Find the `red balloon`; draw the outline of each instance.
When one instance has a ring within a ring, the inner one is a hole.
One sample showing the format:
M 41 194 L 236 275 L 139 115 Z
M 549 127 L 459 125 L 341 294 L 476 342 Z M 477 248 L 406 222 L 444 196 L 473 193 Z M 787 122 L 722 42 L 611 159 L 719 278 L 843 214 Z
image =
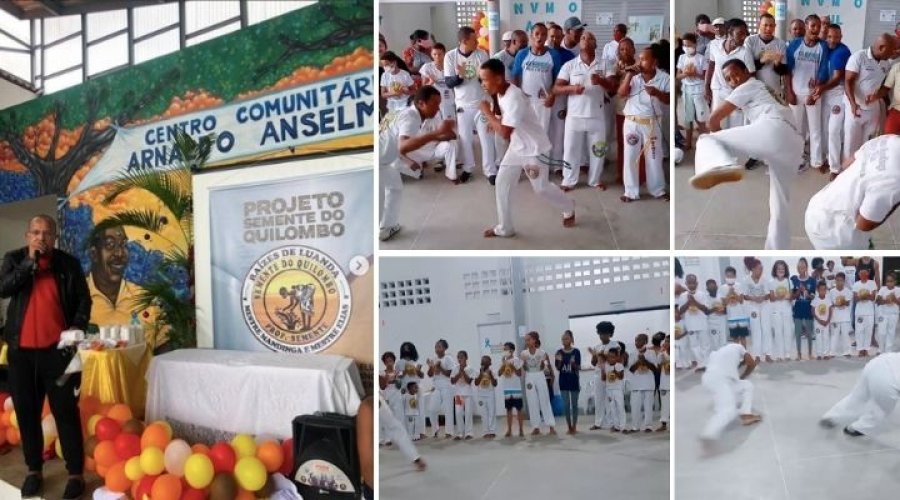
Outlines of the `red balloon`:
M 146 500 L 150 499 L 152 487 L 154 483 L 159 476 L 145 476 L 139 481 L 139 485 L 136 491 L 136 500 Z
M 209 457 L 212 462 L 216 473 L 224 472 L 229 474 L 233 472 L 237 461 L 236 455 L 234 450 L 229 443 L 219 442 L 210 447 Z
M 294 442 L 292 438 L 285 440 L 282 444 L 282 449 L 284 453 L 284 461 L 279 471 L 280 473 L 289 478 L 292 476 L 294 464 Z
M 95 434 L 99 441 L 114 440 L 121 432 L 121 424 L 117 421 L 108 417 L 104 417 L 97 422 L 95 430 Z
M 184 489 L 180 500 L 203 500 L 206 498 L 206 494 L 204 490 L 190 488 L 186 487 Z
M 114 439 L 114 446 L 117 454 L 122 460 L 126 460 L 135 456 L 141 455 L 141 438 L 133 434 L 125 433 L 121 433 Z

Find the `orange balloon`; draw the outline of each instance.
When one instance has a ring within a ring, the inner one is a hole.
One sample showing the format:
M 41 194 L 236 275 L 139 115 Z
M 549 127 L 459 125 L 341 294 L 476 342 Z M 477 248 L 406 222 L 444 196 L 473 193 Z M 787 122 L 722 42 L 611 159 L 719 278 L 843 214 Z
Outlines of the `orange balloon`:
M 284 461 L 284 454 L 281 445 L 274 441 L 267 441 L 257 446 L 257 457 L 264 465 L 268 473 L 271 474 L 278 471 L 281 467 Z
M 98 398 L 88 395 L 80 395 L 79 406 L 82 414 L 83 415 L 91 416 L 89 415 L 97 414 L 101 403 Z
M 0 448 L 1 448 L 5 445 L 7 441 L 6 432 L 0 432 Z
M 94 453 L 94 459 L 97 461 L 98 471 L 101 466 L 106 468 L 110 467 L 121 460 L 116 452 L 113 441 L 108 440 L 97 443 Z
M 93 458 L 89 457 L 85 457 L 85 469 L 91 472 L 95 472 L 96 470 L 96 462 Z
M 151 496 L 153 500 L 179 500 L 182 493 L 182 483 L 180 478 L 176 476 L 168 474 L 163 474 L 155 480 L 151 489 Z
M 108 467 L 105 466 L 97 465 L 96 470 L 97 475 L 105 479 L 106 476 L 108 472 Z
M 114 492 L 123 493 L 127 492 L 133 482 L 126 477 L 124 470 L 125 461 L 120 461 L 109 468 L 105 478 L 105 487 Z
M 43 405 L 41 418 L 43 419 L 45 417 L 51 413 L 51 409 L 50 408 L 48 399 L 45 398 Z
M 236 496 L 235 500 L 253 500 L 256 498 L 255 497 L 254 493 L 247 491 L 248 490 L 239 489 L 238 495 Z
M 146 427 L 141 439 L 141 448 L 154 447 L 164 450 L 169 443 L 170 439 L 168 431 L 165 427 L 158 423 L 153 423 Z
M 97 413 L 105 417 L 106 417 L 109 411 L 109 410 L 113 405 L 109 403 L 101 403 L 98 408 L 98 409 Z
M 8 427 L 6 431 L 6 438 L 8 443 L 12 446 L 16 446 L 20 444 L 21 438 L 19 430 L 13 427 Z
M 11 413 L 13 412 L 9 411 L 6 411 L 1 414 L 0 415 L 0 427 L 9 427 L 10 425 Z
M 117 421 L 121 424 L 130 420 L 133 418 L 132 412 L 129 406 L 124 404 L 116 404 L 109 409 L 107 416 L 112 419 Z
M 206 455 L 208 456 L 210 452 L 210 448 L 202 443 L 197 443 L 199 444 L 194 444 L 191 448 L 192 452 L 196 454 L 201 454 Z

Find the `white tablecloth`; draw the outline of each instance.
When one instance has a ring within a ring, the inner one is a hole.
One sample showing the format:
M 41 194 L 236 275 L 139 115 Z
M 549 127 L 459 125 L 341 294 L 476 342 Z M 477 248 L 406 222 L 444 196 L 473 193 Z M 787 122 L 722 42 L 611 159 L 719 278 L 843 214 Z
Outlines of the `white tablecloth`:
M 286 438 L 292 435 L 291 422 L 296 416 L 322 411 L 353 415 L 357 412 L 363 390 L 358 369 L 352 359 L 341 356 L 321 354 L 299 355 L 202 349 L 182 349 L 154 357 L 148 371 L 147 419 L 154 420 L 169 418 L 231 433 L 248 433 L 260 436 Z

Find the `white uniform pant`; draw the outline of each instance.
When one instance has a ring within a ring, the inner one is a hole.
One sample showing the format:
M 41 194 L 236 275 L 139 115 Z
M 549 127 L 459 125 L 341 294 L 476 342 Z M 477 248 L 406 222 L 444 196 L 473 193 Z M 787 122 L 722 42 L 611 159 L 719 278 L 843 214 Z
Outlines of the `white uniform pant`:
M 630 393 L 630 402 L 632 429 L 637 431 L 649 429 L 652 429 L 654 394 L 655 390 L 632 390 Z
M 474 436 L 474 425 L 473 421 L 474 417 L 474 408 L 475 402 L 473 396 L 460 396 L 458 394 L 455 398 L 455 411 L 457 424 L 456 427 L 456 437 L 465 437 Z
M 852 330 L 850 322 L 832 322 L 830 326 L 832 330 L 831 337 L 831 353 L 835 356 L 847 355 L 851 354 L 851 348 L 850 333 Z
M 423 419 L 421 417 L 421 413 L 415 415 L 406 415 L 405 417 L 407 424 L 407 432 L 414 440 L 420 436 L 424 435 L 425 431 Z
M 831 172 L 836 173 L 840 171 L 842 162 L 843 133 L 845 117 L 845 102 L 843 96 L 843 89 L 839 92 L 826 92 L 823 101 L 823 108 L 821 112 L 823 120 L 823 132 L 827 134 L 827 159 Z
M 824 250 L 866 250 L 869 246 L 870 234 L 856 228 L 855 213 L 832 210 L 823 190 L 812 196 L 807 206 L 805 214 L 805 230 L 808 238 L 815 249 Z
M 555 427 L 555 419 L 552 410 L 547 383 L 543 373 L 539 371 L 537 372 L 526 372 L 525 377 L 525 390 L 530 423 L 533 429 L 538 429 L 544 426 Z
M 858 308 L 857 310 L 856 316 L 855 333 L 856 345 L 857 351 L 869 350 L 871 347 L 871 342 L 874 330 L 874 315 L 861 315 Z
M 669 390 L 660 389 L 661 410 L 660 411 L 660 422 L 664 423 L 668 423 L 670 418 L 670 409 Z
M 452 385 L 447 384 L 445 385 L 439 384 L 435 386 L 435 391 L 431 393 L 429 404 L 429 416 L 432 426 L 432 433 L 436 436 L 439 430 L 439 414 L 445 415 L 445 435 L 454 435 L 454 390 Z
M 604 163 L 609 149 L 609 144 L 606 139 L 607 134 L 605 123 L 601 118 L 595 119 L 570 118 L 566 119 L 563 142 L 564 146 L 563 159 L 565 163 L 564 172 L 564 178 L 561 185 L 568 187 L 575 187 L 578 183 L 582 160 L 586 152 L 589 159 L 588 185 L 594 187 L 598 186 L 603 172 Z
M 791 185 L 797 174 L 797 168 L 802 161 L 803 141 L 793 124 L 775 117 L 759 119 L 748 125 L 712 133 L 708 137 L 714 139 L 734 154 L 760 160 L 769 165 L 769 207 L 770 213 L 765 250 L 788 249 L 790 245 L 790 206 L 789 202 Z M 697 155 L 705 154 L 698 140 Z
M 760 358 L 766 355 L 772 355 L 772 349 L 771 320 L 768 308 L 761 305 L 750 304 L 750 318 L 749 322 L 750 326 L 750 345 L 748 351 L 756 358 Z
M 785 359 L 791 357 L 791 348 L 794 344 L 794 326 L 792 313 L 785 311 L 775 311 L 772 315 L 772 325 L 773 351 L 772 355 L 777 359 Z
M 744 118 L 743 113 L 739 110 L 735 110 L 720 123 L 723 130 L 738 127 L 744 125 Z M 712 104 L 711 109 L 714 110 L 724 103 L 732 91 L 730 88 L 725 88 L 721 89 L 712 89 Z
M 898 321 L 898 314 L 879 314 L 877 327 L 878 341 L 880 348 L 880 352 L 885 353 L 893 352 L 893 347 Z
M 496 171 L 494 141 L 494 134 L 488 127 L 486 118 L 482 116 L 478 106 L 458 108 L 457 117 L 459 142 L 461 150 L 463 170 L 471 173 L 474 169 L 475 163 L 473 129 L 477 132 L 481 148 L 482 168 L 485 176 L 493 175 Z
M 699 369 L 705 367 L 709 357 L 710 352 L 710 336 L 708 330 L 697 330 L 695 331 L 689 331 L 685 339 L 688 339 L 690 354 L 691 352 L 692 360 L 696 362 Z
M 555 161 L 559 161 L 563 159 L 564 149 L 564 135 L 566 127 L 566 119 L 565 119 L 567 100 L 564 96 L 557 96 L 555 100 L 554 105 L 551 109 L 551 114 L 548 132 L 548 136 L 553 146 L 548 156 Z M 557 170 L 562 170 L 561 166 L 554 169 Z M 581 163 L 579 159 L 578 163 Z
M 479 392 L 477 396 L 477 403 L 483 426 L 483 435 L 492 434 L 496 434 L 496 396 L 492 390 L 490 393 L 483 393 Z
M 606 404 L 607 408 L 607 417 L 612 428 L 622 430 L 626 427 L 626 413 L 624 405 L 624 393 L 622 387 L 619 388 L 611 389 L 607 388 L 607 400 Z
M 740 415 L 747 415 L 751 413 L 752 407 L 753 384 L 746 380 L 734 379 L 712 372 L 706 372 L 702 378 L 702 385 L 712 394 L 714 407 L 713 414 L 702 431 L 701 437 L 712 440 L 719 438 L 726 427 L 736 418 Z
M 896 369 L 893 365 L 900 363 L 900 355 L 882 355 L 873 359 L 866 364 L 857 383 L 849 394 L 823 415 L 823 419 L 827 419 L 837 424 L 843 425 L 849 423 L 851 429 L 867 434 L 877 430 L 894 409 L 900 394 L 900 385 L 894 375 Z
M 808 95 L 797 94 L 797 105 L 789 105 L 794 118 L 795 124 L 808 131 L 809 139 L 809 143 L 810 165 L 815 168 L 821 167 L 823 163 L 822 122 L 822 101 L 818 99 L 814 105 L 809 105 L 805 104 Z
M 727 326 L 727 318 L 723 315 L 710 314 L 707 320 L 710 344 L 709 349 L 710 353 L 727 344 L 729 333 Z
M 535 97 L 531 97 L 529 100 L 530 104 L 536 115 L 539 124 L 547 136 L 550 137 L 550 124 L 553 108 L 551 107 L 546 107 L 544 103 L 544 99 Z
M 845 108 L 843 159 L 845 160 L 855 153 L 866 141 L 877 133 L 882 115 L 881 108 L 881 104 L 878 102 L 870 104 L 868 109 L 860 109 L 860 116 L 856 117 L 852 112 L 850 107 L 849 100 L 844 96 Z
M 513 223 L 513 213 L 511 195 L 512 187 L 518 180 L 523 169 L 524 169 L 535 193 L 540 197 L 558 209 L 565 218 L 574 212 L 574 201 L 570 198 L 556 185 L 549 181 L 549 167 L 541 162 L 535 157 L 522 157 L 509 151 L 504 158 L 496 180 L 495 193 L 499 222 L 493 231 L 499 236 L 511 236 L 515 234 Z
M 624 143 L 623 175 L 625 196 L 634 200 L 638 199 L 640 194 L 639 161 L 642 153 L 644 153 L 646 173 L 646 182 L 649 193 L 656 198 L 666 194 L 666 183 L 663 168 L 663 145 L 659 119 L 654 117 L 638 117 L 626 116 L 623 127 Z
M 403 185 L 400 173 L 397 169 L 390 165 L 381 165 L 379 168 L 379 183 L 380 205 L 382 208 L 382 214 L 380 222 L 380 228 L 390 228 L 399 224 L 399 208 L 402 197 Z
M 386 440 L 391 442 L 396 445 L 409 462 L 413 462 L 420 457 L 407 432 L 400 420 L 395 417 L 389 406 L 383 402 L 379 403 L 379 423 Z
M 831 343 L 832 329 L 828 326 L 823 326 L 814 319 L 815 349 L 817 356 L 831 356 Z
M 594 388 L 595 409 L 594 426 L 601 427 L 605 424 L 604 420 L 606 415 L 606 409 L 608 405 L 606 403 L 606 383 L 600 380 L 600 376 L 598 372 L 595 379 Z
M 455 180 L 457 177 L 457 144 L 455 140 L 447 141 L 433 142 L 426 145 L 405 155 L 405 157 L 415 162 L 424 167 L 425 162 L 436 160 L 443 160 L 445 167 L 445 174 L 449 180 Z

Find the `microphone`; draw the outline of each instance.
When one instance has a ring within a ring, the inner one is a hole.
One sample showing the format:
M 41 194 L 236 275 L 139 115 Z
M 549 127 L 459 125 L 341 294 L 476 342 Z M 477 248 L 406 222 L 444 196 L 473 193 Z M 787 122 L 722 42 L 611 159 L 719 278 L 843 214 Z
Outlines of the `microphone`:
M 38 270 L 38 261 L 41 255 L 41 251 L 39 250 L 35 250 L 33 261 L 32 270 L 32 274 L 36 274 Z

